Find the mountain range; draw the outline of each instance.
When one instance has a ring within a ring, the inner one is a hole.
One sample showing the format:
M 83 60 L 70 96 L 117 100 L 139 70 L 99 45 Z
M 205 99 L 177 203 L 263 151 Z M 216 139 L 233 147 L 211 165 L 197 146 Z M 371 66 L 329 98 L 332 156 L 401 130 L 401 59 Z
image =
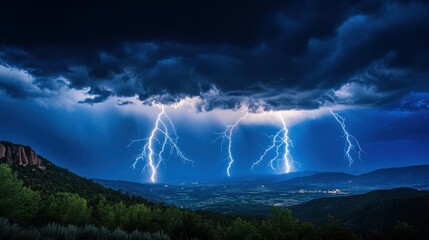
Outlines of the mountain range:
M 429 189 L 429 165 L 416 165 L 412 166 L 380 169 L 358 175 L 354 175 L 342 172 L 328 172 L 306 171 L 300 171 L 283 174 L 263 174 L 231 177 L 211 180 L 210 184 L 231 185 L 273 185 L 277 184 L 283 186 L 288 186 L 296 188 L 303 187 L 330 187 L 333 183 L 338 187 L 344 188 L 361 186 L 377 188 L 408 187 L 414 187 L 418 188 Z
M 413 166 L 381 169 L 358 175 L 353 175 L 339 172 L 333 173 L 319 173 L 308 176 L 298 177 L 281 182 L 280 184 L 285 185 L 298 187 L 327 186 L 334 184 L 339 187 L 351 187 L 364 186 L 381 188 L 404 187 L 428 188 L 429 184 L 429 165 L 417 165 Z

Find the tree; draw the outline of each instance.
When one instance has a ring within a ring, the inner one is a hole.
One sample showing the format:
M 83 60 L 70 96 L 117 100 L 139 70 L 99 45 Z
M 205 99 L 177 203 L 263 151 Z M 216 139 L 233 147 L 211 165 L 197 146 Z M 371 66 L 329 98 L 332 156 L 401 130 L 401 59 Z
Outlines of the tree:
M 107 200 L 105 196 L 100 194 L 96 194 L 98 195 L 93 196 L 91 200 L 90 199 L 89 204 L 91 211 L 92 224 L 93 223 L 98 225 L 102 225 L 103 223 L 103 219 L 105 212 L 105 210 L 108 205 L 108 204 Z
M 110 205 L 110 210 L 113 214 L 114 218 L 113 219 L 113 226 L 117 227 L 124 228 L 124 226 L 128 225 L 129 219 L 129 214 L 128 210 L 126 206 L 123 202 L 120 202 L 111 206 Z
M 355 237 L 351 232 L 344 229 L 340 221 L 334 217 L 330 215 L 329 214 L 328 219 L 326 224 L 322 229 L 322 236 L 324 239 L 337 240 L 356 239 L 356 235 Z
M 29 220 L 33 218 L 37 213 L 39 209 L 40 199 L 40 193 L 31 190 L 31 189 L 24 186 L 23 185 L 22 181 L 19 181 L 15 173 L 13 173 L 11 169 L 8 165 L 4 164 L 0 164 L 0 215 L 9 218 L 17 220 Z
M 274 228 L 275 232 L 279 232 L 279 236 L 276 237 L 282 239 L 284 238 L 291 239 L 298 239 L 298 235 L 299 235 L 298 231 L 299 221 L 298 221 L 293 218 L 292 211 L 289 209 L 274 207 L 271 212 L 268 223 Z
M 210 226 L 204 223 L 200 215 L 199 215 L 194 212 L 190 212 L 192 211 L 185 210 L 182 214 L 182 230 L 181 234 L 180 239 L 211 239 L 213 238 L 213 234 L 211 231 Z
M 390 239 L 395 240 L 407 239 L 408 240 L 419 239 L 418 235 L 418 231 L 412 226 L 405 222 L 400 222 L 396 225 L 395 225 L 391 234 Z
M 175 207 L 171 207 L 163 208 L 160 207 L 156 208 L 152 208 L 151 212 L 151 216 L 150 231 L 156 231 L 162 229 L 169 234 L 174 237 L 179 238 L 183 230 L 183 211 L 181 211 Z
M 239 217 L 230 225 L 232 226 L 227 227 L 227 239 L 237 240 L 242 239 L 255 239 L 257 235 L 257 230 L 255 226 L 251 223 L 247 221 L 243 220 Z
M 125 229 L 129 230 L 129 231 L 137 229 L 142 231 L 146 231 L 148 230 L 151 219 L 151 211 L 146 205 L 142 204 L 136 204 L 131 206 L 130 206 L 128 210 L 129 214 L 129 218 L 128 225 Z
M 48 219 L 62 224 L 68 224 L 83 225 L 89 223 L 90 217 L 90 213 L 89 209 L 87 205 L 87 201 L 76 194 L 59 192 L 52 195 L 47 199 L 46 214 Z

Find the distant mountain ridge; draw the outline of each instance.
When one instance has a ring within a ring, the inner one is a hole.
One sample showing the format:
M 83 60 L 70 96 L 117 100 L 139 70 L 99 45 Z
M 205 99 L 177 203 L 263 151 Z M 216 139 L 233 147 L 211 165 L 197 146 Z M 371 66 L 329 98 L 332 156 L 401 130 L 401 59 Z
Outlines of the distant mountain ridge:
M 215 184 L 224 184 L 228 185 L 233 184 L 266 185 L 275 184 L 288 185 L 293 187 L 318 186 L 324 185 L 329 186 L 335 184 L 340 187 L 349 186 L 356 186 L 360 185 L 367 186 L 375 186 L 391 188 L 394 187 L 414 187 L 425 186 L 429 187 L 429 165 L 416 165 L 414 166 L 387 168 L 380 169 L 358 175 L 355 175 L 342 172 L 325 172 L 307 171 L 293 172 L 286 174 L 264 174 L 245 176 L 232 177 L 218 180 L 213 182 Z
M 289 180 L 283 181 L 283 183 L 291 183 L 310 182 L 315 182 L 332 183 L 340 181 L 344 181 L 347 182 L 353 180 L 356 176 L 350 174 L 339 172 L 327 172 L 325 173 L 319 173 L 308 176 L 299 177 L 293 178 Z
M 334 183 L 339 187 L 350 186 L 357 186 L 361 185 L 365 186 L 390 187 L 410 187 L 427 186 L 429 183 L 429 165 L 415 165 L 415 166 L 381 169 L 358 175 L 353 175 L 339 172 L 333 173 L 320 173 L 309 176 L 299 177 L 281 182 L 280 184 L 299 187 L 300 186 L 319 186 L 330 185 Z
M 403 167 L 397 168 L 388 168 L 376 170 L 371 172 L 359 175 L 355 180 L 357 183 L 383 182 L 387 184 L 415 184 L 424 183 L 429 184 L 429 165 L 416 165 L 414 166 Z

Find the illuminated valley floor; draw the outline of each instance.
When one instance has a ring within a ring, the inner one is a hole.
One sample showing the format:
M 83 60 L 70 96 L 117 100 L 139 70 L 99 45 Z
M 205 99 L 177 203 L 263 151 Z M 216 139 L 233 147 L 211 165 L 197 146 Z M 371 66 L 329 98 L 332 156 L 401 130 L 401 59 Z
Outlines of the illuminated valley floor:
M 320 187 L 314 186 L 310 188 L 293 188 L 276 185 L 265 186 L 263 185 L 210 185 L 206 184 L 202 185 L 197 184 L 185 185 L 143 184 L 105 180 L 95 180 L 100 184 L 115 189 L 119 189 L 133 195 L 142 196 L 149 200 L 156 202 L 164 202 L 168 204 L 173 204 L 181 208 L 188 208 L 194 210 L 207 210 L 230 214 L 241 214 L 257 216 L 266 216 L 274 205 L 284 207 L 291 206 L 317 198 L 341 196 L 364 193 L 375 189 L 373 188 L 350 188 Z

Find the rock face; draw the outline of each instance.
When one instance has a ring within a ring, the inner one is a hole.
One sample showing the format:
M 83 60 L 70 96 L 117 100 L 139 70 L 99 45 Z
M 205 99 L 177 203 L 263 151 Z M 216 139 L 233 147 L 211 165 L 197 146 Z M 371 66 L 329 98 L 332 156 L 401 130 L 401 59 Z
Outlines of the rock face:
M 0 163 L 4 163 L 17 165 L 22 166 L 32 166 L 44 170 L 45 168 L 41 159 L 30 147 L 14 144 L 7 142 L 0 142 Z

